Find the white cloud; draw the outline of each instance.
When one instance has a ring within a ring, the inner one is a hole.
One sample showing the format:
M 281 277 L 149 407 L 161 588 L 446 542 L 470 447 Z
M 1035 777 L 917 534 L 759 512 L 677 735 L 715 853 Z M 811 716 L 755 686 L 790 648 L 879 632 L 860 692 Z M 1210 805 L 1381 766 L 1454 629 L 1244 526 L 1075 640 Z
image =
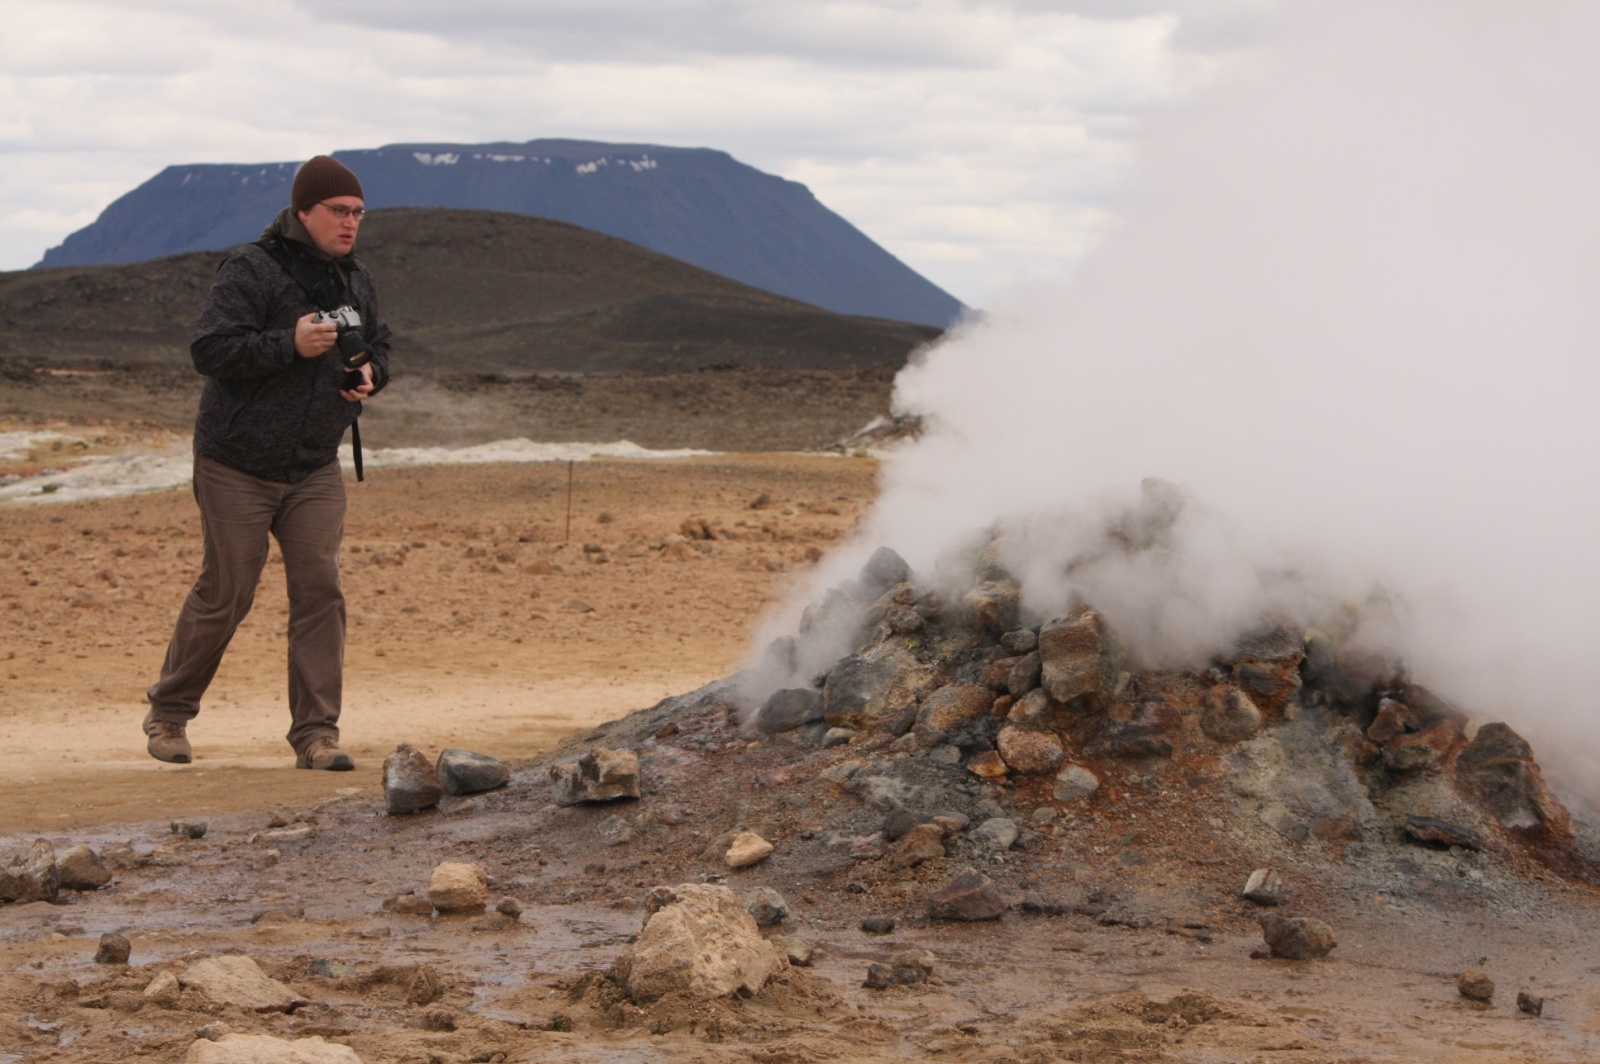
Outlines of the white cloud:
M 565 137 L 720 148 L 752 165 L 808 184 L 820 199 L 954 295 L 981 304 L 1010 276 L 1070 265 L 1104 227 L 1106 201 L 1126 171 L 1130 131 L 1147 109 L 1215 76 L 1217 41 L 1245 41 L 1266 0 L 1059 3 L 878 0 L 814 3 L 743 0 L 570 0 L 423 2 L 419 0 L 278 0 L 235 6 L 188 0 L 13 0 L 0 84 L 0 269 L 22 269 L 120 194 L 174 163 L 287 161 L 330 150 L 427 141 L 467 142 Z M 1173 43 L 1209 25 L 1205 49 L 1186 53 Z

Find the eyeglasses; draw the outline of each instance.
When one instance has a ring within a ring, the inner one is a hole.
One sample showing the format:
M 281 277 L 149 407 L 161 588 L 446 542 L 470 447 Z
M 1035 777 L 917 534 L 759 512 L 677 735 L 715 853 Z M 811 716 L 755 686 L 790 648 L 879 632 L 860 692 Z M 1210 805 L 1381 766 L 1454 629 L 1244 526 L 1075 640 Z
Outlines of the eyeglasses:
M 319 204 L 334 215 L 339 220 L 353 219 L 358 223 L 363 219 L 367 212 L 365 208 L 359 207 L 353 208 L 342 205 L 335 205 L 324 202 Z

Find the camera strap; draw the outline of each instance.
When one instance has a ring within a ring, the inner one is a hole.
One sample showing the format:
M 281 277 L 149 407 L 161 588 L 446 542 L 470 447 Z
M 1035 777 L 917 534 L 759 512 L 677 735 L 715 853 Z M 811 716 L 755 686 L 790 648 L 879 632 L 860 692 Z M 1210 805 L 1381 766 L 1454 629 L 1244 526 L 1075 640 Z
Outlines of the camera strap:
M 338 278 L 337 289 L 331 282 L 328 270 L 320 268 L 304 255 L 296 254 L 282 237 L 272 233 L 254 242 L 271 256 L 299 286 L 311 302 L 321 311 L 331 311 L 348 302 L 348 278 L 343 268 L 336 263 L 330 263 L 333 272 Z M 358 415 L 351 425 L 352 454 L 358 482 L 365 481 Z

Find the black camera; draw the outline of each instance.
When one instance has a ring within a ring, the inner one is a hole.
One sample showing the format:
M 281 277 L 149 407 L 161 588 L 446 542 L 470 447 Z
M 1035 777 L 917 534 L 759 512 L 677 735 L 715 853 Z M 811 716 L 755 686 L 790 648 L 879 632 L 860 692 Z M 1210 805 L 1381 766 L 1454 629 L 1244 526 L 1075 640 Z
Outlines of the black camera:
M 330 311 L 319 311 L 314 319 L 315 324 L 334 323 L 337 327 L 336 344 L 342 364 L 347 371 L 344 376 L 341 390 L 352 390 L 363 384 L 364 378 L 359 369 L 371 359 L 371 348 L 360 331 L 361 319 L 358 311 L 346 304 Z

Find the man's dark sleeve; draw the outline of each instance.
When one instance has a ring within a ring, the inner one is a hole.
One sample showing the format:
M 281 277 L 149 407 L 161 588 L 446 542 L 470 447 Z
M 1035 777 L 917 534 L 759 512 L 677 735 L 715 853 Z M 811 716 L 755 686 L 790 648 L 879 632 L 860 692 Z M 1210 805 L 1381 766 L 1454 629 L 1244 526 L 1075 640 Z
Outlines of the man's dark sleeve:
M 377 296 L 369 278 L 366 292 L 370 314 L 364 318 L 370 323 L 363 333 L 371 351 L 373 390 L 370 394 L 375 394 L 383 389 L 389 381 L 389 356 L 392 339 L 392 334 L 379 309 Z
M 224 379 L 250 379 L 274 375 L 292 366 L 296 357 L 293 322 L 286 328 L 268 328 L 276 279 L 266 277 L 259 263 L 242 253 L 233 255 L 223 264 L 214 282 L 206 306 L 199 318 L 191 345 L 191 357 L 196 370 L 203 375 Z M 280 270 L 275 263 L 268 263 L 272 270 Z

